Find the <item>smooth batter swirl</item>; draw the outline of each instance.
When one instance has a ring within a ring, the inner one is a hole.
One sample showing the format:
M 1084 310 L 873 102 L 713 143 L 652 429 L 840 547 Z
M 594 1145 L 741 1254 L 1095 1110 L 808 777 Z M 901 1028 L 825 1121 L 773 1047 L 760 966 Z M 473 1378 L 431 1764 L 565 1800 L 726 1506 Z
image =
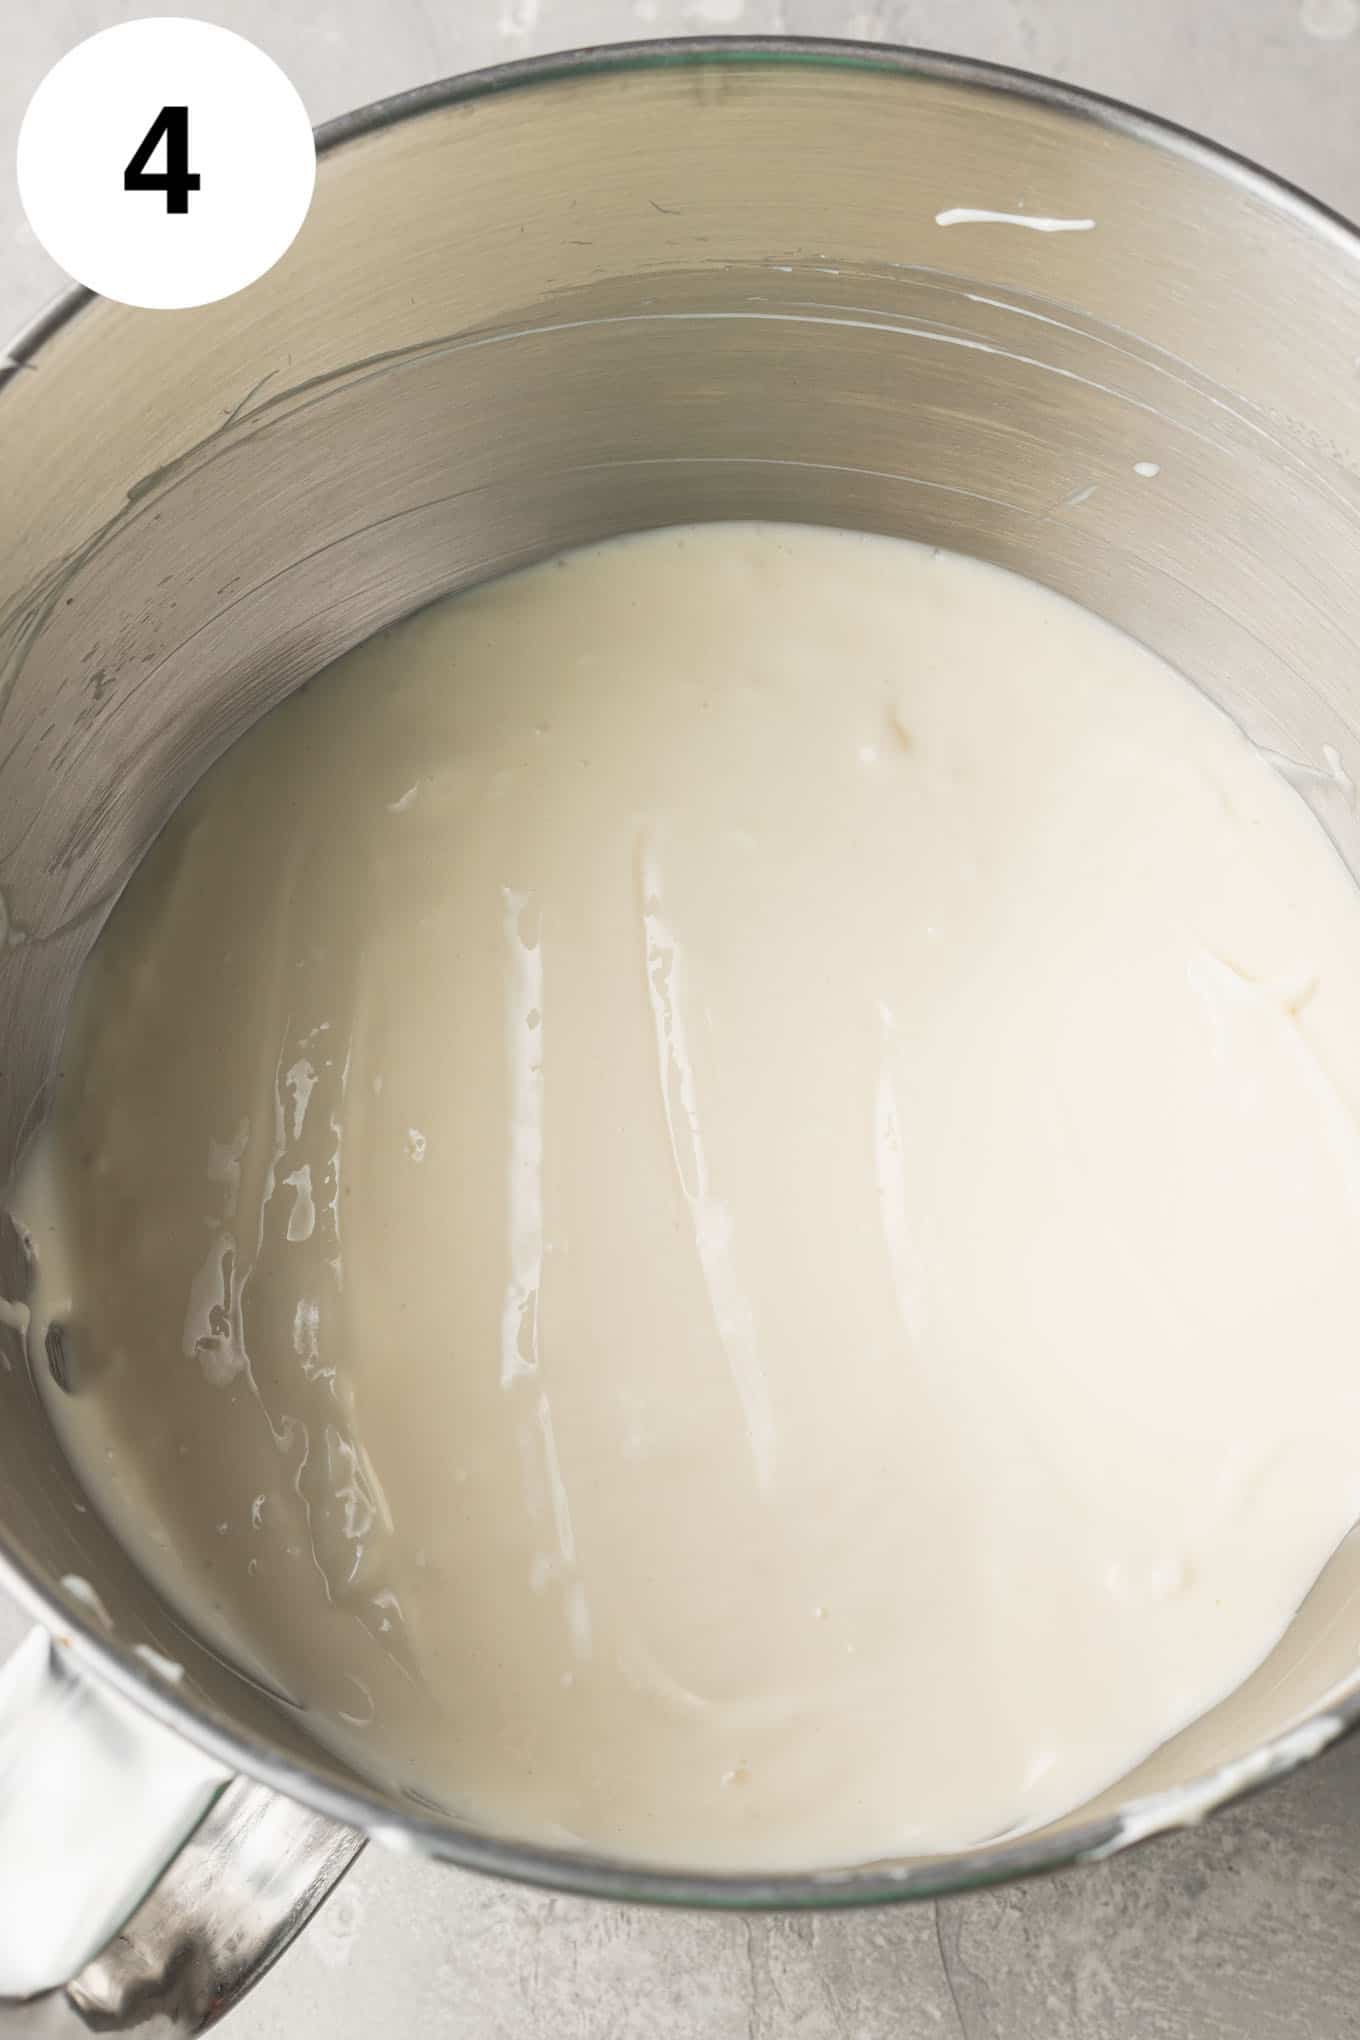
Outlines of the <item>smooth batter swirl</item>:
M 1312 816 L 1230 725 L 1153 656 L 1054 596 L 993 569 L 877 537 L 723 525 L 614 542 L 465 595 L 371 642 L 287 703 L 208 776 L 149 856 L 90 964 L 53 1125 L 14 1199 L 40 1250 L 35 1338 L 53 1313 L 67 1326 L 76 1393 L 51 1400 L 72 1459 L 137 1558 L 200 1629 L 312 1709 L 318 1731 L 371 1774 L 500 1830 L 683 1867 L 809 1868 L 963 1846 L 1073 1808 L 1237 1684 L 1265 1654 L 1359 1508 L 1360 901 Z

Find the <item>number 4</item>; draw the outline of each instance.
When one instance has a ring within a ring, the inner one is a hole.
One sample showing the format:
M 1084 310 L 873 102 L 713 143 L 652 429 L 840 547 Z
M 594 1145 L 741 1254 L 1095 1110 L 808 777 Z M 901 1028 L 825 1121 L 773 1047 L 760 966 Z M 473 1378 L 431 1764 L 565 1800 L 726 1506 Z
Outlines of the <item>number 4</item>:
M 165 193 L 167 213 L 185 214 L 188 210 L 188 192 L 200 190 L 202 178 L 188 169 L 188 110 L 186 106 L 168 106 L 162 108 L 125 168 L 123 182 L 126 191 L 161 191 Z M 165 167 L 163 171 L 148 171 L 147 163 L 163 138 L 165 143 Z

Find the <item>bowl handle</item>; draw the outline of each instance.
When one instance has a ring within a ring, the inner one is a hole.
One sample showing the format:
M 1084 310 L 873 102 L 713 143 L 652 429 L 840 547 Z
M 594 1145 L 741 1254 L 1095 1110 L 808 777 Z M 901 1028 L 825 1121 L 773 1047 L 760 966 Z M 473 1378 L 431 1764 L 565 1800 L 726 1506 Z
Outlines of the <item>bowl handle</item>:
M 201 2033 L 218 2020 L 282 1952 L 358 1855 L 363 1837 L 243 1777 L 236 1777 L 82 1670 L 46 1630 L 34 1629 L 0 1673 L 0 2032 L 31 2040 L 135 2030 L 142 2040 Z

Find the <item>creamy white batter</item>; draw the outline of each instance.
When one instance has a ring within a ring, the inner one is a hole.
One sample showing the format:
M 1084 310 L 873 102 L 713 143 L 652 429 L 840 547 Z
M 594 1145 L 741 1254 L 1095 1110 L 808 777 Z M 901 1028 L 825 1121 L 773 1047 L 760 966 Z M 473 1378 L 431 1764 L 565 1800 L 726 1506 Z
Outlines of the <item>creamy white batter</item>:
M 1233 728 L 1157 659 L 1060 599 L 996 570 L 883 539 L 781 527 L 719 526 L 622 541 L 501 581 L 375 639 L 278 711 L 211 774 L 152 851 L 90 965 L 53 1124 L 14 1198 L 40 1252 L 33 1336 L 59 1317 L 76 1393 L 50 1397 L 71 1456 L 134 1554 L 205 1632 L 314 1711 L 319 1732 L 371 1773 L 496 1829 L 686 1867 L 789 1869 L 960 1847 L 1070 1810 L 1235 1686 L 1265 1654 L 1360 1507 L 1360 897 L 1311 815 Z

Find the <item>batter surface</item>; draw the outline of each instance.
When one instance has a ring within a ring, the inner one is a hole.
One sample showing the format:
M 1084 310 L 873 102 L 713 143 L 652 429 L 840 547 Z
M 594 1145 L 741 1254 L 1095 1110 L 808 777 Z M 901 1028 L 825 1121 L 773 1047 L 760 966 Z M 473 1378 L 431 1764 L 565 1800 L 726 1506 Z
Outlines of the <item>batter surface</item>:
M 614 542 L 467 594 L 371 642 L 288 702 L 211 773 L 152 850 L 89 965 L 53 1121 L 13 1199 L 39 1249 L 33 1352 L 58 1318 L 74 1392 L 47 1387 L 67 1449 L 118 1533 L 195 1627 L 314 1712 L 318 1732 L 371 1774 L 499 1831 L 684 1867 L 790 1869 L 958 1847 L 1060 1815 L 1232 1689 L 1263 1657 L 1360 1508 L 1360 896 L 1309 812 L 1230 725 L 1156 658 L 1055 596 L 991 568 L 879 538 L 783 527 L 714 526 Z

